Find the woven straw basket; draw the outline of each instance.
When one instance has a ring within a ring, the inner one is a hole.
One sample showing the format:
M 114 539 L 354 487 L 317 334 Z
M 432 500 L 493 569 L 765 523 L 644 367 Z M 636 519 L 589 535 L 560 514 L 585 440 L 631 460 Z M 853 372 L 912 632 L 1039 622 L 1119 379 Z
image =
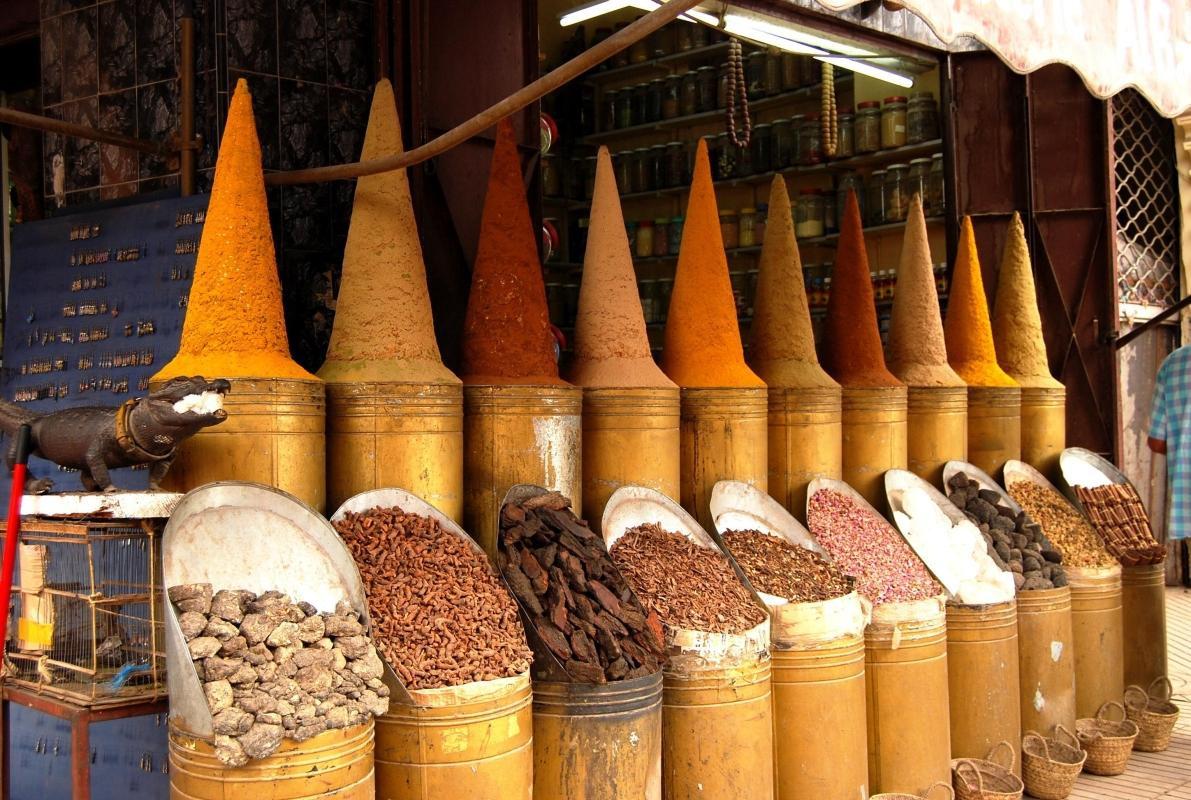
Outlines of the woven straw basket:
M 1135 685 L 1127 688 L 1125 695 L 1126 717 L 1137 725 L 1139 732 L 1133 749 L 1143 752 L 1160 752 L 1166 750 L 1169 745 L 1173 730 L 1179 715 L 1179 708 L 1171 701 L 1172 687 L 1168 677 L 1162 676 L 1151 682 L 1148 692 Z
M 1031 796 L 1040 800 L 1063 800 L 1069 796 L 1088 756 L 1075 735 L 1062 725 L 1057 725 L 1054 738 L 1046 738 L 1034 731 L 1029 731 L 1023 736 L 1022 747 L 1023 778 L 1026 789 Z
M 1081 745 L 1087 752 L 1084 770 L 1094 775 L 1113 776 L 1121 774 L 1125 771 L 1138 731 L 1138 726 L 1128 719 L 1124 708 L 1121 703 L 1113 701 L 1102 705 L 1094 718 L 1079 719 L 1076 723 L 1076 732 Z M 1107 711 L 1114 708 L 1121 712 L 1121 720 L 1107 719 Z
M 954 800 L 955 794 L 951 786 L 945 782 L 939 781 L 934 784 L 922 795 L 903 793 L 882 793 L 871 795 L 870 800 Z
M 987 759 L 955 759 L 950 763 L 956 795 L 961 800 L 1021 800 L 1025 784 L 1012 772 L 1015 762 L 1015 755 L 1010 742 L 1002 741 L 990 750 Z M 1007 764 L 998 763 L 997 756 L 1003 752 L 1007 753 Z

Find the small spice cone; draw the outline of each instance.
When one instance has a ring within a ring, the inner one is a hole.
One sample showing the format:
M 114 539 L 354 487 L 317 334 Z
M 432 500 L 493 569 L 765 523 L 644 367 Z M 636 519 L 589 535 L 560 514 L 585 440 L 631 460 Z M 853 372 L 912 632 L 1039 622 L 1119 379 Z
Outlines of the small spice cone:
M 770 387 L 813 387 L 838 388 L 838 384 L 821 368 L 816 351 L 800 257 L 785 179 L 779 175 L 772 180 L 767 225 L 762 249 L 756 295 L 749 364 Z
M 156 382 L 179 376 L 283 378 L 313 380 L 315 378 L 290 358 L 275 252 L 266 199 L 260 147 L 252 111 L 251 96 L 244 78 L 237 81 L 219 151 L 178 353 L 151 379 Z
M 507 118 L 498 123 L 494 152 L 481 221 L 481 228 L 465 321 L 463 345 L 463 382 L 470 385 L 567 385 L 558 376 L 543 279 L 511 121 Z
M 842 222 L 825 322 L 823 364 L 829 374 L 844 387 L 899 387 L 904 386 L 886 367 L 877 320 L 875 302 L 859 210 L 854 192 L 849 191 Z
M 570 377 L 573 383 L 588 388 L 676 388 L 657 365 L 652 357 L 610 156 L 605 146 L 599 149 L 575 333 L 574 362 Z
M 949 364 L 969 386 L 986 387 L 994 386 L 1013 387 L 1019 385 L 998 365 L 973 228 L 969 217 L 965 216 L 963 220 L 944 329 Z
M 765 383 L 746 366 L 724 247 L 705 140 L 700 139 L 697 150 L 692 183 L 664 338 L 663 367 L 667 375 L 682 388 L 712 387 L 763 388 Z
M 993 335 L 998 363 L 1007 373 L 1024 387 L 1035 388 L 1062 388 L 1063 384 L 1054 378 L 1050 370 L 1037 300 L 1035 284 L 1023 225 L 1019 214 L 1015 212 L 1012 217 L 1002 258 L 992 322 Z
M 362 177 L 357 183 L 345 251 L 342 276 L 327 359 L 318 375 L 327 381 L 340 382 L 456 383 L 460 382 L 442 363 L 436 339 L 421 247 L 412 206 L 406 169 Z M 388 80 L 381 80 L 376 87 L 361 157 L 365 160 L 400 154 L 403 146 L 392 86 Z

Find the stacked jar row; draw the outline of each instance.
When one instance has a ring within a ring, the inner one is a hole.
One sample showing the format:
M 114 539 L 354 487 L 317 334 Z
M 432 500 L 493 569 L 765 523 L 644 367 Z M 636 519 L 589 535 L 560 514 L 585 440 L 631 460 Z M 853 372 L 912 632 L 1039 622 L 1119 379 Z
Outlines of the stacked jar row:
M 841 176 L 838 183 L 837 205 L 841 210 L 848 190 L 856 192 L 862 216 L 867 225 L 877 225 L 900 222 L 906 220 L 911 198 L 916 194 L 920 196 L 925 216 L 941 216 L 944 212 L 944 175 L 942 154 L 936 154 L 930 158 L 916 158 L 905 164 L 893 164 L 884 169 L 875 170 L 866 179 L 853 172 Z
M 726 39 L 725 34 L 702 25 L 694 25 L 684 22 L 675 22 L 660 29 L 626 49 L 622 50 L 600 65 L 599 69 L 619 68 L 635 64 L 643 63 L 653 58 L 658 58 L 707 46 Z M 619 22 L 614 28 L 602 27 L 597 28 L 587 46 L 592 47 L 627 26 L 630 22 Z
M 830 274 L 832 267 L 831 263 L 806 264 L 804 282 L 809 307 L 813 309 L 825 309 L 830 295 L 832 280 Z M 892 301 L 895 295 L 897 278 L 897 271 L 892 269 L 869 272 L 873 287 L 874 298 L 878 303 Z M 944 262 L 933 267 L 937 291 L 940 297 L 946 297 L 948 290 L 947 268 Z
M 854 148 L 856 153 L 869 153 L 932 141 L 940 137 L 940 123 L 938 107 L 932 92 L 917 92 L 908 99 L 904 96 L 890 96 L 881 101 L 859 102 L 854 120 Z
M 616 171 L 618 187 L 622 195 L 670 188 L 684 187 L 690 183 L 690 150 L 681 142 L 676 141 L 613 153 L 613 163 Z M 594 189 L 595 157 L 585 159 L 585 193 L 589 199 Z

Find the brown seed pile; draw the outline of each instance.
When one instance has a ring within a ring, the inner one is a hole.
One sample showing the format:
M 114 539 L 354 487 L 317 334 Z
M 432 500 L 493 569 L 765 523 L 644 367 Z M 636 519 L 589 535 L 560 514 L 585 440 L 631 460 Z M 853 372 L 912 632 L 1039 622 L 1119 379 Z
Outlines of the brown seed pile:
M 721 537 L 755 589 L 761 592 L 783 598 L 791 602 L 813 602 L 827 600 L 847 594 L 852 590 L 845 576 L 822 556 L 805 548 L 791 544 L 783 539 L 754 530 L 729 531 Z
M 597 684 L 641 677 L 656 672 L 666 661 L 660 622 L 647 612 L 611 560 L 602 540 L 571 512 L 568 499 L 557 493 L 548 493 L 502 508 L 497 564 L 541 641 L 574 681 Z
M 272 755 L 286 738 L 301 742 L 327 730 L 350 727 L 387 712 L 389 691 L 382 681 L 383 664 L 357 613 L 344 601 L 330 614 L 321 614 L 308 602 L 293 603 L 289 596 L 273 590 L 259 595 L 245 590 L 214 590 L 210 584 L 188 584 L 170 587 L 167 595 L 178 611 L 178 621 L 213 717 L 215 754 L 221 763 L 235 767 Z
M 1012 573 L 1017 590 L 1045 590 L 1068 585 L 1062 564 L 1063 556 L 1046 537 L 1041 526 L 1024 511 L 1015 512 L 1006 505 L 998 492 L 981 488 L 977 482 L 961 472 L 953 476 L 948 485 L 950 501 L 966 513 L 970 520 L 977 525 L 985 539 L 989 555 L 999 568 Z
M 485 558 L 464 541 L 441 527 L 437 520 L 389 508 L 348 515 L 334 525 L 357 562 L 364 582 L 374 626 L 373 634 L 384 657 L 408 689 L 428 689 L 515 676 L 528 670 L 532 658 L 515 604 Z
M 679 533 L 668 531 L 655 524 L 644 524 L 629 530 L 613 544 L 611 551 L 613 559 L 649 610 L 657 614 L 666 625 L 700 631 L 738 634 L 745 632 L 764 621 L 767 615 L 739 579 L 726 558 L 720 553 L 698 545 Z
M 1166 558 L 1166 548 L 1157 542 L 1153 535 L 1148 516 L 1140 498 L 1130 484 L 1110 484 L 1097 487 L 1074 486 L 1075 492 L 1094 526 L 1110 553 L 1126 566 L 1161 563 Z
M 944 590 L 930 575 L 923 564 L 901 535 L 884 520 L 846 494 L 822 488 L 812 496 L 808 509 L 809 529 L 843 573 L 855 577 L 857 590 L 876 605 L 925 599 L 942 594 Z
M 1007 486 L 1009 493 L 1038 524 L 1057 550 L 1062 553 L 1063 563 L 1070 567 L 1110 567 L 1119 564 L 1107 550 L 1091 525 L 1071 505 L 1066 499 L 1052 490 L 1029 481 L 1020 480 Z

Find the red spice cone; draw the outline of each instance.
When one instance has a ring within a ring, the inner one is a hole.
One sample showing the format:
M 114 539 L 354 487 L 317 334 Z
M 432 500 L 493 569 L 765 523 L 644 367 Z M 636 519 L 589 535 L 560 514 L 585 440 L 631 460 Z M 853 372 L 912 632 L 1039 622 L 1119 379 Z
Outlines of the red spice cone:
M 680 251 L 665 331 L 663 365 L 666 374 L 681 387 L 765 387 L 763 381 L 746 366 L 725 251 L 719 227 L 719 218 L 705 140 L 701 139 L 698 146 Z
M 895 387 L 904 385 L 886 368 L 879 331 L 872 285 L 858 204 L 854 193 L 849 190 L 841 227 L 825 321 L 823 354 L 822 363 L 827 372 L 843 386 L 856 388 L 889 386 Z
M 463 380 L 465 384 L 567 385 L 559 378 L 543 279 L 511 121 L 506 118 L 497 124 L 497 132 L 466 315 L 463 345 Z
M 986 387 L 995 386 L 1013 387 L 1018 385 L 997 363 L 988 305 L 984 289 L 974 233 L 970 218 L 965 216 L 962 223 L 944 328 L 948 359 L 951 366 L 970 386 Z

